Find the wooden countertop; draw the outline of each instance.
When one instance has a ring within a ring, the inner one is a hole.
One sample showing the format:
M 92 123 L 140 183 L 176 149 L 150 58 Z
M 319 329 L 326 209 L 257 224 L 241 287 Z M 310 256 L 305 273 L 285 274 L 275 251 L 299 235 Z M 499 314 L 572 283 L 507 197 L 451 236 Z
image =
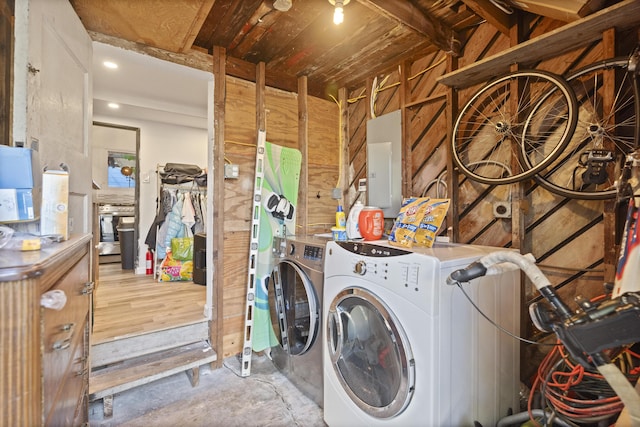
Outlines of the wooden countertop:
M 15 281 L 35 277 L 42 275 L 47 268 L 54 266 L 62 259 L 68 256 L 72 252 L 81 250 L 91 239 L 91 234 L 72 235 L 70 239 L 41 249 L 37 251 L 20 251 L 0 249 L 0 282 Z

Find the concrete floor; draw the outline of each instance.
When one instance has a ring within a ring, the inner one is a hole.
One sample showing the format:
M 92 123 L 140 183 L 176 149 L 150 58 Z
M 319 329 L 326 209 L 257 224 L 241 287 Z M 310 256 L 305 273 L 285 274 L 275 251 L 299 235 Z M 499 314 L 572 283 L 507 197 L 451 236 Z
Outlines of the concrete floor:
M 207 365 L 200 368 L 200 384 L 193 388 L 186 374 L 181 373 L 114 395 L 113 416 L 107 419 L 103 417 L 102 400 L 91 402 L 89 410 L 90 426 L 96 427 L 127 426 L 182 427 L 203 426 L 265 426 L 272 427 L 281 426 L 324 427 L 323 412 L 314 402 L 299 392 L 291 382 L 273 367 L 272 362 L 265 356 L 254 355 L 251 364 L 251 376 L 240 377 L 240 362 L 236 357 L 225 359 L 221 368 L 212 371 Z

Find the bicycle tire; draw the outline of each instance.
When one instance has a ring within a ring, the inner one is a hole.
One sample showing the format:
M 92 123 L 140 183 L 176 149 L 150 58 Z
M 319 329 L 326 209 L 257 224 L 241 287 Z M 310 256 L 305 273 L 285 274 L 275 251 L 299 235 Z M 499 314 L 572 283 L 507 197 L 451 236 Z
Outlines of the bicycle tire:
M 578 122 L 575 132 L 567 142 L 562 154 L 546 167 L 539 170 L 534 178 L 538 184 L 552 193 L 568 198 L 588 200 L 599 200 L 615 198 L 617 193 L 615 182 L 619 176 L 627 154 L 636 149 L 635 135 L 637 123 L 632 78 L 627 71 L 628 67 L 628 57 L 619 57 L 596 62 L 569 74 L 565 79 L 575 92 L 578 103 Z M 617 71 L 614 98 L 609 109 L 602 102 L 603 98 L 601 93 L 604 89 L 603 73 L 610 70 Z M 610 153 L 611 160 L 604 161 L 606 153 Z M 601 155 L 597 158 L 593 156 L 594 152 Z M 600 166 L 606 162 L 605 168 Z
M 452 143 L 452 156 L 455 166 L 467 177 L 485 184 L 496 185 L 514 183 L 531 177 L 555 160 L 561 153 L 574 131 L 577 121 L 577 101 L 572 90 L 562 77 L 549 72 L 537 70 L 523 70 L 506 74 L 491 81 L 474 93 L 459 113 L 453 128 Z M 524 95 L 518 96 L 517 103 L 511 99 L 511 88 L 516 82 Z M 517 107 L 512 111 L 513 103 Z

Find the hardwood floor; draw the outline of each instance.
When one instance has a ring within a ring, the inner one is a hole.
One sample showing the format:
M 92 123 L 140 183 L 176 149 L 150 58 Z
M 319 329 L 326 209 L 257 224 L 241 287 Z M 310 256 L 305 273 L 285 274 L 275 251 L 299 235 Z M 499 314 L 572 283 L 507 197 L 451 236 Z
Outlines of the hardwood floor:
M 97 289 L 94 294 L 94 321 L 92 339 L 92 345 L 113 341 L 118 339 L 177 327 L 203 321 L 206 295 L 206 287 L 189 282 L 156 282 L 152 276 L 137 275 L 131 270 L 122 270 L 120 263 L 100 264 Z

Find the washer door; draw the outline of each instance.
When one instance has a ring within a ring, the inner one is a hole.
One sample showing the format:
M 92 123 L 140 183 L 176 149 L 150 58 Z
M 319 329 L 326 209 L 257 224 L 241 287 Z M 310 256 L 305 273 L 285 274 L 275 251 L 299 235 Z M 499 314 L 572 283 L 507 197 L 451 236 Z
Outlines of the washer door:
M 288 260 L 283 260 L 278 263 L 271 272 L 268 295 L 272 325 L 275 333 L 284 350 L 291 355 L 301 355 L 308 351 L 316 338 L 320 320 L 319 306 L 316 292 L 309 278 L 297 264 Z
M 365 412 L 374 417 L 383 419 L 392 417 L 402 412 L 408 405 L 413 395 L 415 382 L 415 370 L 412 352 L 407 337 L 397 319 L 381 299 L 364 288 L 350 286 L 336 296 L 329 306 L 327 321 L 327 343 L 332 366 L 344 389 L 354 402 Z

